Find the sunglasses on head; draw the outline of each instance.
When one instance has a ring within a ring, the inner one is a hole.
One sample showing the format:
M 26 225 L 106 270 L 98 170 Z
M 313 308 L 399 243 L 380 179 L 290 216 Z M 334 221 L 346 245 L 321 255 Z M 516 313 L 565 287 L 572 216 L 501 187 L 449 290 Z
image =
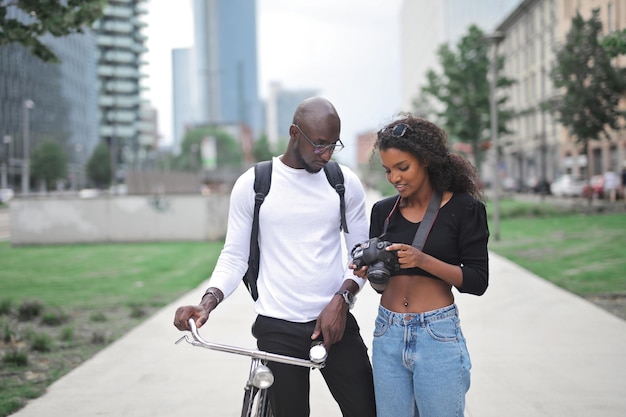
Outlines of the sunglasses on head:
M 378 132 L 378 135 L 385 134 L 389 132 L 392 136 L 399 138 L 403 137 L 406 133 L 408 131 L 412 131 L 411 127 L 407 124 L 403 123 L 400 123 L 394 126 L 388 126 L 382 129 Z

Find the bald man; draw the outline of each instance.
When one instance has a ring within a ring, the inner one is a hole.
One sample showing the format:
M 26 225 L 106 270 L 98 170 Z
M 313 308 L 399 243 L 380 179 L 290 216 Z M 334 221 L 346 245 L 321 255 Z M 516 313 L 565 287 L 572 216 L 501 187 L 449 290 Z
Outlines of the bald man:
M 254 307 L 257 315 L 252 331 L 260 350 L 307 359 L 312 341 L 322 340 L 328 351 L 326 366 L 320 371 L 344 416 L 363 417 L 375 416 L 375 407 L 371 363 L 357 323 L 350 311 L 356 295 L 367 280 L 357 277 L 343 260 L 341 243 L 339 197 L 328 181 L 323 169 L 334 153 L 344 148 L 340 138 L 341 120 L 333 104 L 322 97 L 311 97 L 298 105 L 289 128 L 289 142 L 284 153 L 274 158 L 270 191 L 261 207 L 259 221 L 260 266 L 258 280 L 258 297 Z M 199 305 L 178 307 L 173 324 L 180 330 L 188 330 L 188 319 L 193 318 L 199 328 L 207 321 L 210 313 L 238 287 L 247 268 L 254 206 L 254 169 L 250 168 L 237 180 L 232 190 L 225 244 L 211 278 L 211 283 Z M 276 379 L 269 392 L 274 417 L 305 417 L 310 415 L 309 399 L 310 369 L 297 366 L 269 362 Z M 356 174 L 345 166 L 341 166 L 344 178 L 347 233 L 342 234 L 348 249 L 368 239 L 369 230 L 365 209 L 365 192 Z

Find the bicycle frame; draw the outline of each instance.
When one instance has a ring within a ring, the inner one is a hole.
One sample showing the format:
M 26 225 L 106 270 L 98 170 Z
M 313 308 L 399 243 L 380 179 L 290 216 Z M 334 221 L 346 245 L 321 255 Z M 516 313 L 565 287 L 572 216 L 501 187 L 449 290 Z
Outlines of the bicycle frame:
M 319 369 L 325 367 L 326 351 L 322 344 L 314 343 L 311 348 L 309 360 L 271 353 L 263 351 L 215 343 L 208 341 L 201 336 L 193 319 L 189 319 L 190 335 L 184 335 L 174 343 L 178 344 L 184 340 L 194 346 L 201 347 L 211 350 L 251 357 L 251 365 L 245 389 L 241 417 L 256 416 L 263 417 L 272 415 L 268 405 L 267 389 L 271 386 L 274 380 L 271 371 L 266 365 L 268 361 Z

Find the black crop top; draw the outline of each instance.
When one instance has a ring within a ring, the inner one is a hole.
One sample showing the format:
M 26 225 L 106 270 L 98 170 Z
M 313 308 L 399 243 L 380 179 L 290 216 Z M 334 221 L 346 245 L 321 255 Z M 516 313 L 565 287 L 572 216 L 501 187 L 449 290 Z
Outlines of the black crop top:
M 468 194 L 453 194 L 450 200 L 440 209 L 430 232 L 424 245 L 423 252 L 447 263 L 462 266 L 463 282 L 462 288 L 458 288 L 459 292 L 481 295 L 485 292 L 488 285 L 488 253 L 487 246 L 489 235 L 485 205 Z M 416 232 L 420 223 L 413 223 L 404 218 L 397 207 L 391 217 L 386 234 L 382 236 L 385 220 L 391 211 L 398 196 L 393 196 L 379 201 L 372 206 L 370 229 L 370 237 L 380 237 L 385 240 L 394 243 L 412 244 Z M 432 274 L 419 268 L 409 268 L 398 271 L 393 275 L 420 275 L 438 279 Z

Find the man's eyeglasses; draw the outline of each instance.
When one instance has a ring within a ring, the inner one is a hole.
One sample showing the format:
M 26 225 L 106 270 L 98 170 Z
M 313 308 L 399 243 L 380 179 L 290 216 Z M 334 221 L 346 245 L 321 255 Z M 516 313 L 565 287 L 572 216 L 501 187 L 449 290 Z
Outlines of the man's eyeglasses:
M 391 135 L 395 137 L 401 138 L 405 135 L 407 131 L 412 131 L 411 127 L 407 124 L 403 123 L 400 123 L 394 126 L 389 126 L 382 129 L 378 132 L 378 135 L 384 134 L 390 131 Z
M 298 125 L 294 124 L 294 125 L 298 130 L 302 136 L 307 140 L 314 149 L 314 153 L 318 155 L 325 154 L 328 150 L 332 153 L 336 153 L 341 151 L 345 147 L 339 138 L 338 138 L 336 142 L 328 145 L 323 145 L 315 144 L 301 129 Z

